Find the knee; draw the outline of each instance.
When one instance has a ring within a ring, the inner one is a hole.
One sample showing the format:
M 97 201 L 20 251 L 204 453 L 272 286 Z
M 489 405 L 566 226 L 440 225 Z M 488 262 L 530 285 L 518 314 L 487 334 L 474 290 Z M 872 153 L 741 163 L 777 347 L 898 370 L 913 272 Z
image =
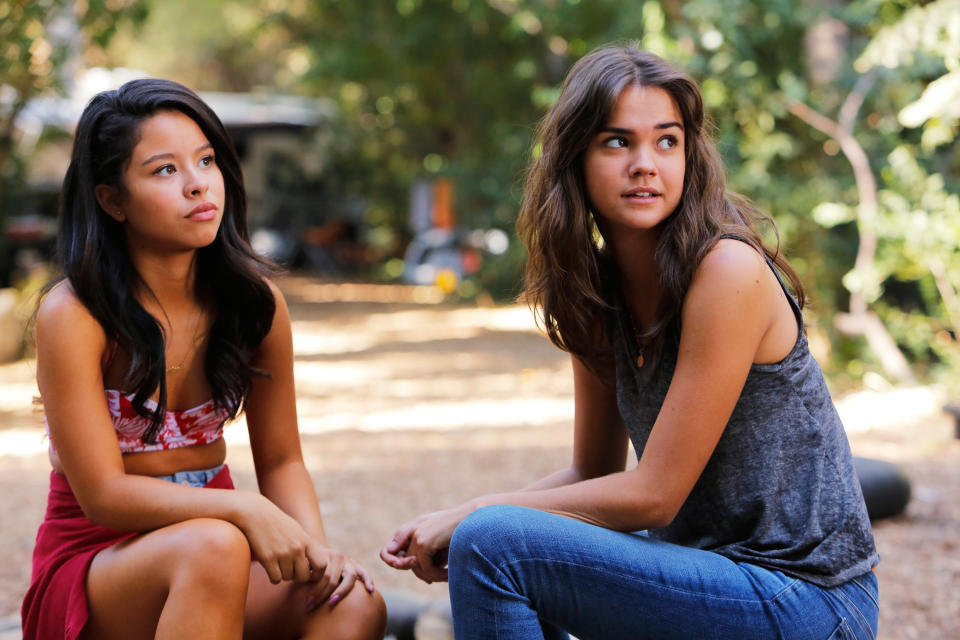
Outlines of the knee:
M 202 518 L 187 521 L 181 524 L 173 541 L 176 546 L 177 567 L 180 574 L 187 573 L 193 581 L 209 579 L 222 587 L 227 582 L 235 582 L 245 587 L 248 581 L 251 559 L 250 547 L 245 535 L 238 527 L 224 520 Z
M 541 512 L 527 508 L 508 505 L 494 505 L 481 508 L 473 512 L 458 525 L 452 537 L 449 550 L 449 562 L 451 567 L 466 562 L 471 562 L 473 558 L 480 556 L 490 559 L 494 556 L 502 554 L 511 555 L 510 550 L 518 543 L 522 544 L 530 527 L 530 519 Z
M 337 604 L 323 629 L 321 637 L 331 640 L 382 640 L 386 628 L 387 614 L 385 603 L 379 591 L 368 592 L 359 581 L 342 601 Z

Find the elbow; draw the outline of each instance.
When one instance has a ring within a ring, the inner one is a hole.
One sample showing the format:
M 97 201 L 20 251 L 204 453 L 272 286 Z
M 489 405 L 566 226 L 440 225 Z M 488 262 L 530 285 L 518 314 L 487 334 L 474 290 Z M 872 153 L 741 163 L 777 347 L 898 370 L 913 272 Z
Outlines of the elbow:
M 90 523 L 97 526 L 113 529 L 118 528 L 111 517 L 110 510 L 99 505 L 93 504 L 89 501 L 80 505 L 85 516 Z
M 77 501 L 84 515 L 92 524 L 110 529 L 121 530 L 126 529 L 123 517 L 123 510 L 118 507 L 118 500 L 111 498 L 111 494 L 105 487 L 86 492 L 86 495 L 77 495 Z
M 682 504 L 678 504 L 671 500 L 665 499 L 662 497 L 652 499 L 648 496 L 644 503 L 642 510 L 644 514 L 644 528 L 651 528 L 656 529 L 669 526 L 674 520 Z
M 649 522 L 648 528 L 652 528 L 657 529 L 669 526 L 673 521 L 677 512 L 676 510 L 670 510 L 662 509 L 660 510 L 654 510 L 650 512 L 648 520 Z
M 92 524 L 103 527 L 118 530 L 123 528 L 118 517 L 118 511 L 115 505 L 111 506 L 110 501 L 95 497 L 89 497 L 78 501 L 85 516 Z

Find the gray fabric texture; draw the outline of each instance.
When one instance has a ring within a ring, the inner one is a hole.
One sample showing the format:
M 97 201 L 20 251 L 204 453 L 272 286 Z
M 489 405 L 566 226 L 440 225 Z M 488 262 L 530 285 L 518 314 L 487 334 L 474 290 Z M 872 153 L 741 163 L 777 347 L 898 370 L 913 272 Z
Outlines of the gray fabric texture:
M 795 312 L 799 329 L 797 341 L 789 354 L 777 364 L 753 364 L 736 405 L 717 446 L 686 502 L 670 525 L 648 532 L 652 538 L 715 552 L 738 562 L 746 562 L 780 571 L 828 588 L 868 572 L 879 560 L 846 435 L 818 365 L 808 349 L 801 310 L 768 260 Z M 664 342 L 658 362 L 636 367 L 638 348 L 632 323 L 618 285 L 611 286 L 613 310 L 610 315 L 609 333 L 615 356 L 616 390 L 619 411 L 639 459 L 665 397 L 676 365 L 679 330 Z

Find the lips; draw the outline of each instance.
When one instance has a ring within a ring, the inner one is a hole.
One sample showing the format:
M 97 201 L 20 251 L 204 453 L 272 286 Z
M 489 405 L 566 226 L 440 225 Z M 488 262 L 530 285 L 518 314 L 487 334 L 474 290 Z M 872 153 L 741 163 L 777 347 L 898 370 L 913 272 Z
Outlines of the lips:
M 218 207 L 214 204 L 210 202 L 205 202 L 198 205 L 191 210 L 187 216 L 187 218 L 198 221 L 210 220 L 215 217 Z
M 622 194 L 622 197 L 631 198 L 653 198 L 661 195 L 659 191 L 653 188 L 647 187 L 636 187 Z

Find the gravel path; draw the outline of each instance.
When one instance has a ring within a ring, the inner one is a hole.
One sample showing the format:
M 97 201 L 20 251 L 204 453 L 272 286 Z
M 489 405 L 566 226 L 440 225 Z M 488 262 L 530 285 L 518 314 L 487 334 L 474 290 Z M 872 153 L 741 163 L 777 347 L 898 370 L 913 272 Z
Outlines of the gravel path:
M 426 597 L 445 597 L 445 585 L 428 585 L 381 565 L 375 554 L 399 523 L 422 512 L 448 506 L 479 493 L 516 488 L 569 463 L 572 379 L 567 357 L 537 334 L 527 308 L 515 306 L 484 308 L 432 304 L 430 292 L 413 288 L 326 284 L 292 276 L 284 282 L 294 321 L 298 404 L 306 460 L 316 482 L 330 541 L 366 564 L 381 587 L 407 590 Z M 910 421 L 878 422 L 883 428 L 868 430 L 859 425 L 850 435 L 854 453 L 901 463 L 913 482 L 914 496 L 905 515 L 875 524 L 875 535 L 883 560 L 878 570 L 881 582 L 881 638 L 960 638 L 960 440 L 953 439 L 952 421 L 924 405 Z M 17 611 L 29 577 L 29 559 L 36 527 L 42 517 L 49 468 L 43 450 L 42 426 L 29 403 L 35 391 L 31 361 L 0 365 L 0 546 L 6 551 L 6 561 L 0 564 L 0 640 L 19 637 L 5 628 Z M 254 488 L 255 482 L 243 425 L 228 427 L 229 461 L 239 487 Z M 903 395 L 879 394 L 873 404 L 903 405 Z

